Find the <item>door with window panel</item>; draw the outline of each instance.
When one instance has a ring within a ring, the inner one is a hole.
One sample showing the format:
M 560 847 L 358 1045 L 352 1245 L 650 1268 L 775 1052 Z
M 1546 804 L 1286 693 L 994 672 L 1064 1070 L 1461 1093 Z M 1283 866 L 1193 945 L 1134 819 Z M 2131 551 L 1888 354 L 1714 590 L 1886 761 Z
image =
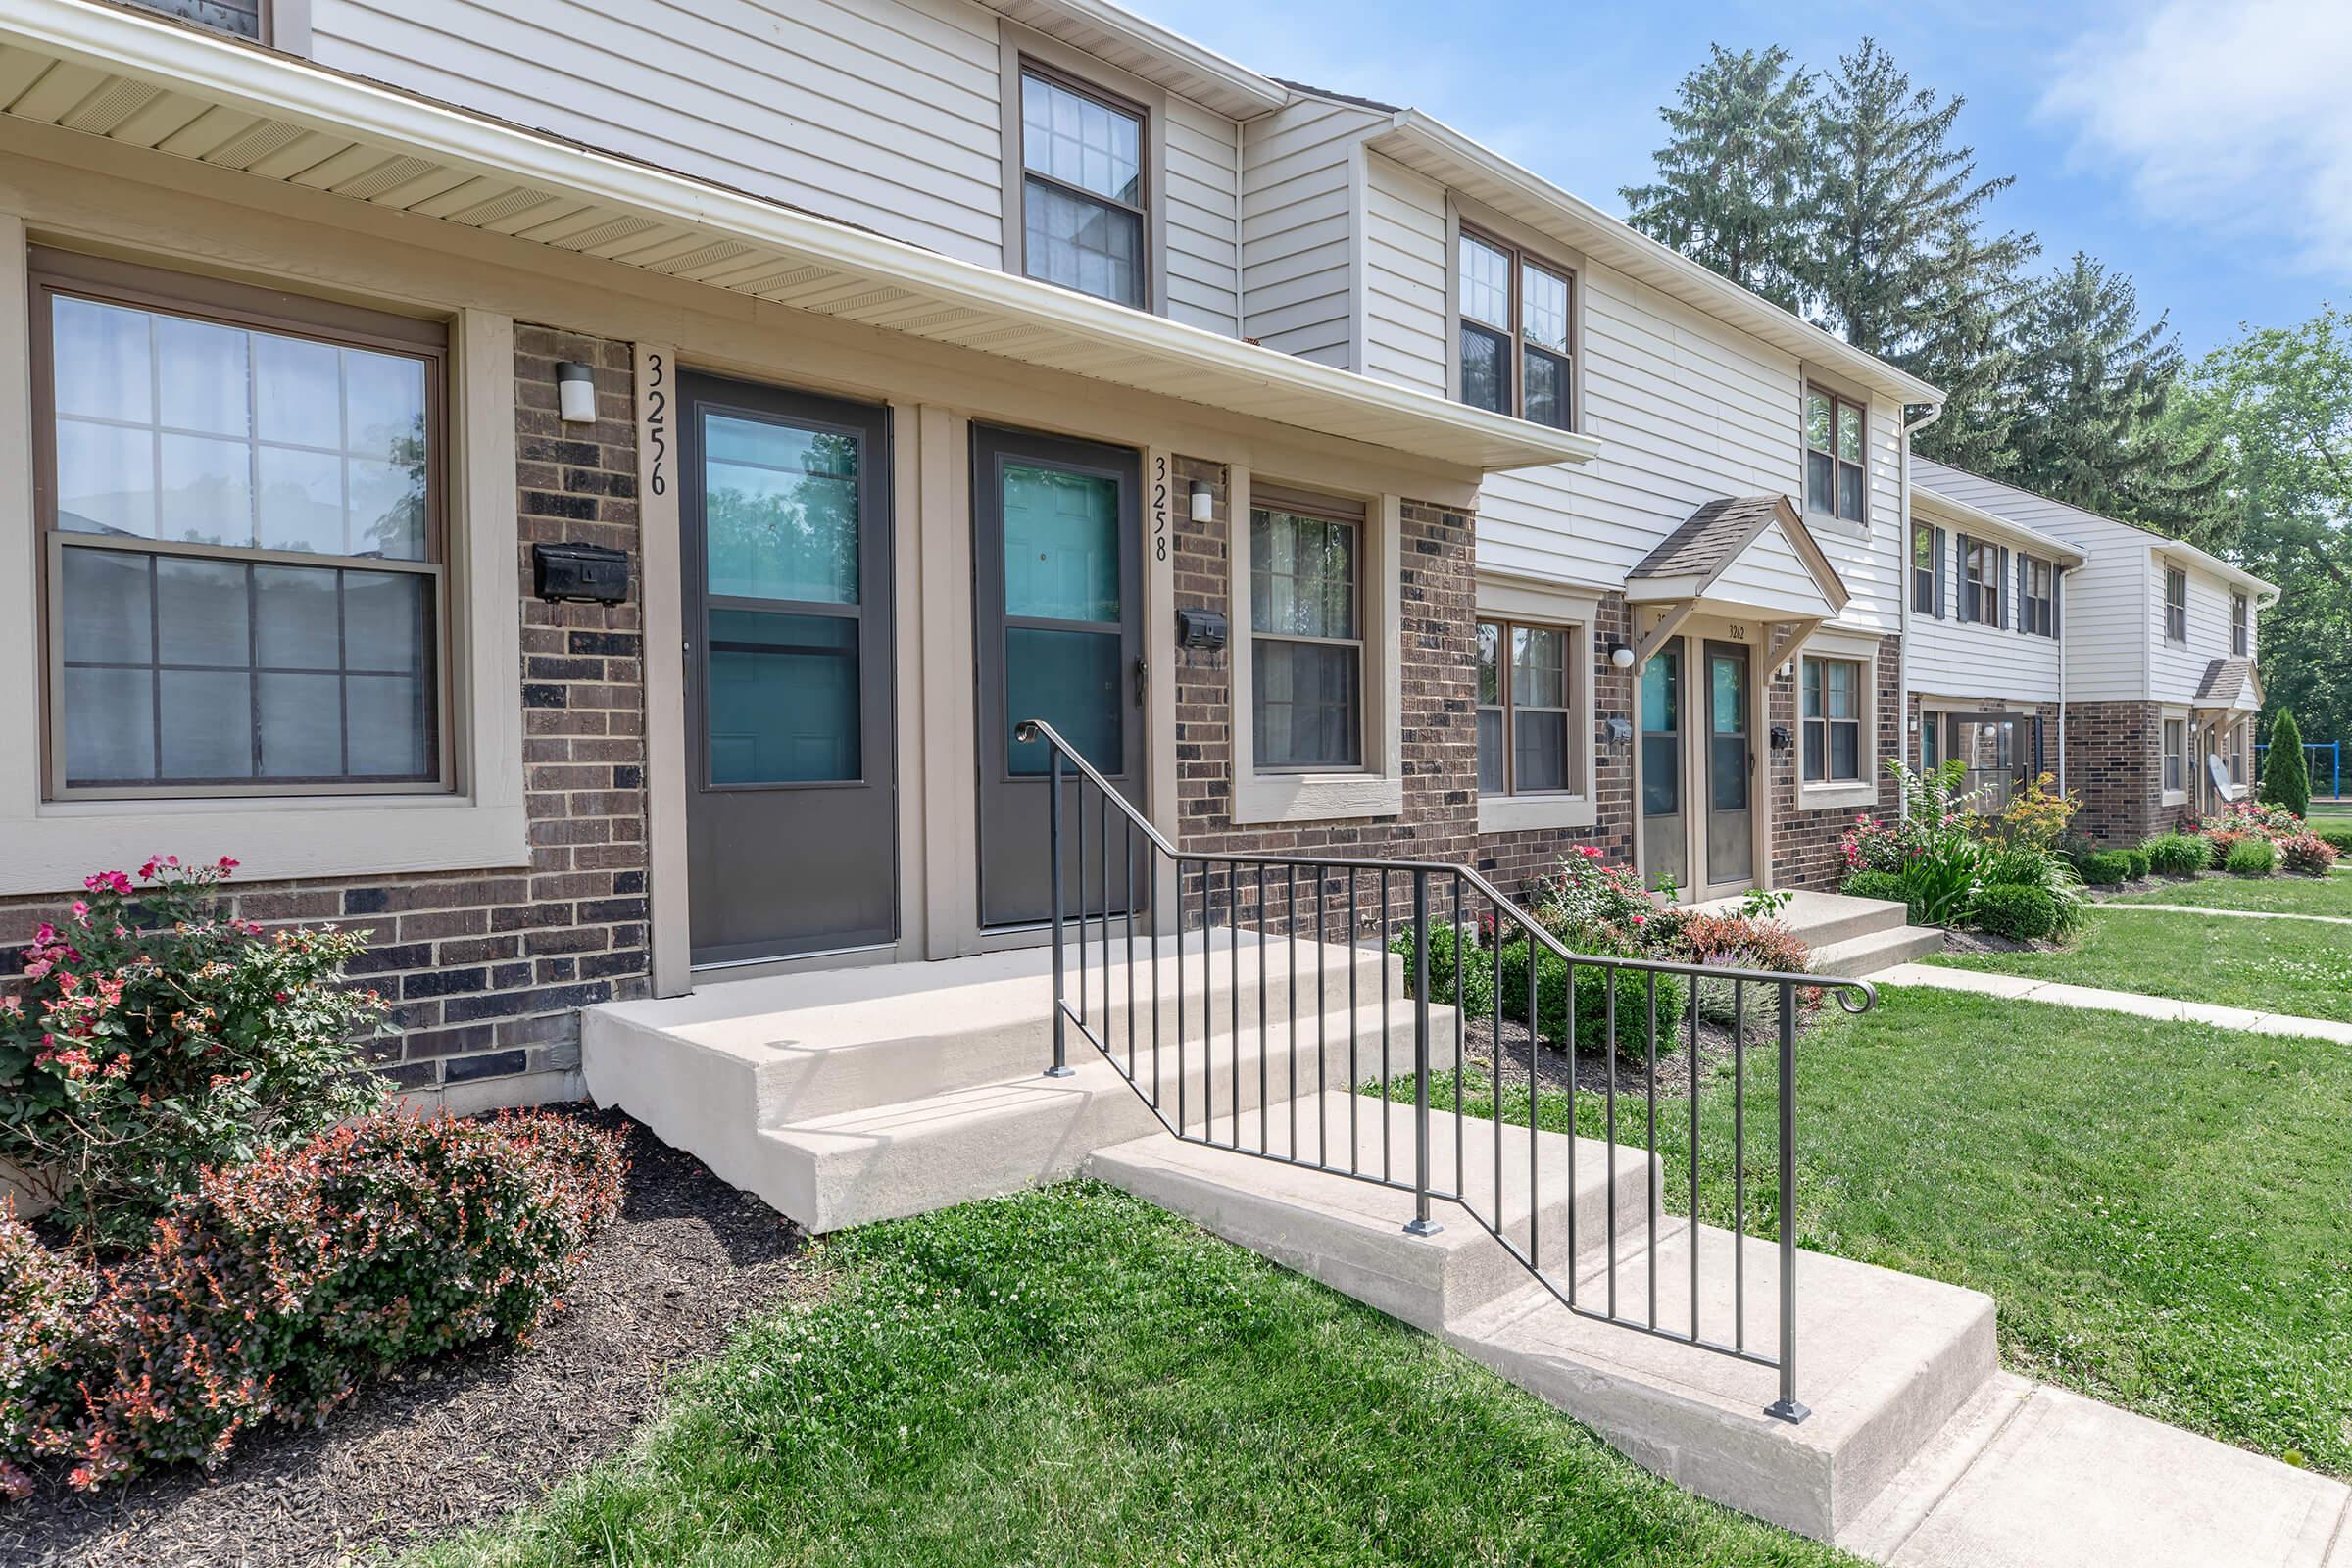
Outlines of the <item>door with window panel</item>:
M 176 796 L 425 791 L 451 787 L 441 668 L 446 593 L 441 511 L 443 330 L 435 325 L 135 267 L 35 252 L 36 478 L 46 552 L 50 793 L 59 796 Z
M 1706 760 L 1708 794 L 1705 827 L 1706 877 L 1711 890 L 1745 883 L 1753 874 L 1752 749 L 1750 741 L 1749 650 L 1741 645 L 1707 642 L 1703 651 L 1706 673 Z
M 1144 758 L 1139 456 L 1130 450 L 1015 431 L 974 427 L 973 444 L 975 615 L 979 789 L 979 913 L 983 927 L 1016 926 L 1051 920 L 1050 751 L 1042 741 L 1014 741 L 1011 730 L 1026 718 L 1046 719 L 1132 805 L 1143 806 Z M 1064 910 L 1097 913 L 1142 907 L 1146 852 L 1139 838 L 1129 858 L 1124 831 L 1113 822 L 1106 839 L 1090 808 L 1084 883 L 1074 847 L 1065 853 Z M 1082 792 L 1065 772 L 1064 822 L 1074 834 Z
M 889 459 L 886 410 L 692 374 L 682 378 L 681 485 L 689 759 L 688 910 L 693 962 L 719 966 L 886 943 L 897 936 L 897 894 Z
M 1651 657 L 1642 669 L 1641 711 L 1642 807 L 1644 864 L 1648 883 L 1654 888 L 1670 883 L 1679 890 L 1689 889 L 1688 818 L 1684 802 L 1683 642 L 1677 638 Z

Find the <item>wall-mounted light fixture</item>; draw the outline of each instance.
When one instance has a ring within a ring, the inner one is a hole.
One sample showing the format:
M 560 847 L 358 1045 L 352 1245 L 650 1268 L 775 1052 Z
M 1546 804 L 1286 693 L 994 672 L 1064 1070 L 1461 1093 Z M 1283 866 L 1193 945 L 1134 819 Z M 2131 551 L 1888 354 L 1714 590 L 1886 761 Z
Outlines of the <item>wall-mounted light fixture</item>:
M 1190 519 L 1196 522 L 1209 522 L 1213 516 L 1213 493 L 1210 486 L 1203 481 L 1194 480 L 1190 487 Z
M 1621 670 L 1630 669 L 1635 662 L 1635 650 L 1628 644 L 1620 642 L 1610 644 L 1608 651 L 1609 661 L 1613 667 Z
M 593 423 L 597 418 L 596 396 L 591 366 L 574 362 L 563 362 L 556 365 L 560 418 L 566 423 Z

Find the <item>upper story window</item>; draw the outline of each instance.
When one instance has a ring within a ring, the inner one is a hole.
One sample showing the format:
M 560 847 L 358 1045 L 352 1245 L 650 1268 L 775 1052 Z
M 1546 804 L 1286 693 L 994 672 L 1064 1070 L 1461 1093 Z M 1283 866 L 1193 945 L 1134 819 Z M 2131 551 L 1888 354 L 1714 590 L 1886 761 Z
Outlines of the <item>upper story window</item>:
M 1362 765 L 1364 753 L 1363 509 L 1342 500 L 1265 491 L 1250 513 L 1250 606 L 1254 765 L 1261 770 L 1352 768 Z
M 1860 661 L 1806 658 L 1802 662 L 1803 778 L 1809 782 L 1854 782 L 1862 778 L 1861 717 L 1864 665 Z
M 1146 139 L 1144 111 L 1026 66 L 1022 71 L 1023 263 L 1025 275 L 1138 308 L 1148 307 Z
M 444 335 L 437 326 L 210 281 L 60 256 L 36 273 L 36 422 L 47 607 L 50 787 L 55 795 L 185 796 L 441 788 L 449 778 L 443 683 L 447 590 L 442 508 Z
M 1477 624 L 1479 776 L 1481 793 L 1490 795 L 1558 793 L 1575 787 L 1573 700 L 1577 683 L 1572 651 L 1576 641 L 1569 627 L 1482 620 Z
M 1961 544 L 1962 583 L 1960 620 L 1997 626 L 2003 624 L 2001 610 L 2004 550 L 1992 544 L 1963 537 Z
M 2187 642 L 2187 580 L 2185 570 L 2169 566 L 2165 573 L 2165 635 L 2168 640 L 2182 643 Z
M 1866 522 L 1865 416 L 1861 406 L 1816 387 L 1805 389 L 1806 488 L 1808 513 L 1857 523 Z
M 2231 595 L 2231 652 L 2235 657 L 2248 655 L 2250 644 L 2249 603 L 2247 596 L 2241 593 Z
M 1914 612 L 1940 618 L 1944 616 L 1943 559 L 1945 530 L 1926 522 L 1914 522 L 1911 569 Z
M 2055 572 L 2052 563 L 2022 555 L 2019 559 L 2019 578 L 2021 601 L 2019 629 L 2026 633 L 2047 637 L 2055 637 Z
M 266 42 L 262 0 L 133 0 L 144 8 L 234 35 Z
M 1572 428 L 1572 277 L 1566 270 L 1549 268 L 1500 243 L 1464 229 L 1460 236 L 1456 259 L 1461 402 L 1560 429 Z

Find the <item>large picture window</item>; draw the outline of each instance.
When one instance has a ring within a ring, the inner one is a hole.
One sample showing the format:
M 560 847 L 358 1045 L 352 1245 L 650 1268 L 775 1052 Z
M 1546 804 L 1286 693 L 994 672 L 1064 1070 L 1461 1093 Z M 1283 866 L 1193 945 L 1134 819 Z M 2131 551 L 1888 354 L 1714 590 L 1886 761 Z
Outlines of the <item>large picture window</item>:
M 1854 782 L 1862 779 L 1862 694 L 1865 665 L 1857 661 L 1808 658 L 1802 663 L 1803 778 L 1808 782 Z
M 1146 123 L 1143 111 L 1030 67 L 1021 71 L 1021 121 L 1023 265 L 1027 276 L 1138 308 L 1148 307 Z
M 1479 771 L 1480 791 L 1489 795 L 1572 792 L 1576 780 L 1573 714 L 1577 680 L 1571 652 L 1577 642 L 1571 628 L 1484 619 L 1477 624 Z
M 1466 230 L 1460 233 L 1456 258 L 1461 402 L 1560 429 L 1572 428 L 1572 278 L 1568 270 L 1541 263 L 1499 242 Z
M 1250 513 L 1250 610 L 1254 765 L 1263 772 L 1361 767 L 1364 740 L 1363 510 L 1343 501 L 1261 489 Z
M 1804 400 L 1807 512 L 1854 523 L 1867 522 L 1865 414 L 1861 406 L 1820 388 L 1807 387 Z
M 61 795 L 287 793 L 443 787 L 448 779 L 441 671 L 447 611 L 441 489 L 445 336 L 438 326 L 204 280 L 43 253 L 35 280 L 38 480 L 47 578 L 50 788 Z

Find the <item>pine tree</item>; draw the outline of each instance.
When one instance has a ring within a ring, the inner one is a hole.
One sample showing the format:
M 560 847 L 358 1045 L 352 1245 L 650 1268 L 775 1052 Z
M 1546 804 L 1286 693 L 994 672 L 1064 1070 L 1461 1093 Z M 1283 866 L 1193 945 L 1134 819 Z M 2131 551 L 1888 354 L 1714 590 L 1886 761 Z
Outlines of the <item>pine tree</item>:
M 2308 766 L 2298 728 L 2291 710 L 2282 710 L 2271 728 L 2259 781 L 2258 798 L 2264 803 L 2284 807 L 2299 817 L 2308 813 L 2310 795 Z
M 2020 267 L 2039 250 L 2032 233 L 1985 231 L 1985 209 L 2015 176 L 1978 179 L 1973 148 L 1952 144 L 1953 125 L 1966 100 L 1912 87 L 1909 77 L 1873 39 L 1865 38 L 1857 52 L 1842 57 L 1816 96 L 1813 137 L 1818 182 L 1800 286 L 1810 311 L 1852 345 L 1919 372 L 1937 365 L 1947 377 L 1972 367 L 1971 338 L 1984 335 L 1985 314 L 2006 308 Z M 1976 411 L 1955 399 L 1944 418 L 1966 428 Z M 1975 372 L 1969 377 L 1982 398 L 1990 382 Z M 1990 424 L 1997 429 L 1997 409 L 1986 408 Z
M 2187 439 L 2163 427 L 2163 416 L 2184 364 L 2165 315 L 2142 326 L 2132 279 L 2079 252 L 2069 267 L 2036 283 L 2017 316 L 2012 337 L 2016 409 L 2010 431 L 2014 465 L 1998 476 L 2058 500 L 2179 534 L 2202 535 L 2220 499 L 2226 473 L 2215 438 Z
M 1787 48 L 1735 52 L 1711 43 L 1709 61 L 1683 78 L 1675 105 L 1660 109 L 1670 140 L 1653 154 L 1658 178 L 1653 183 L 1620 188 L 1633 226 L 1788 309 L 1799 304 L 1798 281 L 1812 182 L 1809 137 L 1811 111 L 1809 78 L 1792 69 Z

